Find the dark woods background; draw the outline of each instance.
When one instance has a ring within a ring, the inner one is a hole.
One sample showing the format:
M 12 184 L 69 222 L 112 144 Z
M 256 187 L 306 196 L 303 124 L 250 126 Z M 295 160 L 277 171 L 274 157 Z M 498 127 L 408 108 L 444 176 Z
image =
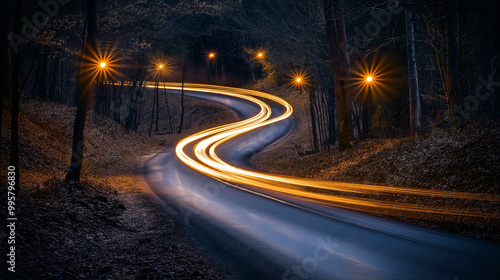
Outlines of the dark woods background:
M 500 6 L 499 1 L 354 1 L 322 0 L 302 1 L 297 0 L 155 1 L 95 1 L 98 51 L 112 60 L 113 72 L 95 80 L 95 93 L 91 100 L 93 110 L 114 120 L 130 131 L 137 131 L 143 103 L 148 91 L 142 87 L 146 81 L 181 81 L 183 66 L 186 70 L 185 81 L 236 86 L 257 82 L 265 86 L 289 86 L 292 73 L 302 73 L 307 77 L 300 92 L 309 96 L 312 131 L 315 151 L 333 147 L 347 148 L 358 140 L 376 137 L 401 137 L 423 133 L 434 126 L 459 128 L 475 123 L 482 123 L 500 118 L 498 94 L 499 36 L 500 24 L 498 17 Z M 5 1 L 2 10 L 2 106 L 8 106 L 13 115 L 17 114 L 18 100 L 31 99 L 77 105 L 77 73 L 88 26 L 87 15 L 87 1 L 24 0 L 20 1 Z M 168 74 L 160 79 L 152 74 L 152 64 L 159 60 L 168 62 Z M 369 87 L 362 87 L 365 73 L 375 73 L 378 85 Z M 207 58 L 210 51 L 217 53 L 215 61 Z M 258 51 L 265 53 L 264 58 L 255 58 Z

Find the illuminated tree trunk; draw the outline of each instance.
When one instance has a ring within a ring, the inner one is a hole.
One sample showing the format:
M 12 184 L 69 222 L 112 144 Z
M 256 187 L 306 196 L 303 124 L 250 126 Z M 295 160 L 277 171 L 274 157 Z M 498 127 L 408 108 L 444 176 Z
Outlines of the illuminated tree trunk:
M 421 128 L 421 116 L 420 97 L 418 81 L 417 64 L 416 59 L 415 38 L 415 34 L 413 20 L 413 14 L 410 10 L 406 10 L 406 22 L 407 44 L 408 70 L 409 97 L 410 109 L 410 136 L 416 136 L 420 132 Z
M 350 104 L 351 102 L 345 87 L 347 77 L 348 77 L 349 68 L 346 47 L 346 40 L 342 9 L 341 8 L 339 0 L 323 0 L 324 15 L 326 23 L 326 32 L 330 47 L 331 65 L 333 74 L 334 90 L 336 98 L 338 126 L 339 130 L 339 149 L 344 150 L 352 147 L 350 129 L 351 125 L 350 110 Z
M 95 0 L 87 0 L 87 40 L 83 54 L 83 61 L 85 62 L 83 65 L 83 71 L 79 71 L 78 76 L 78 97 L 77 110 L 73 130 L 72 154 L 70 167 L 66 177 L 66 181 L 80 181 L 81 170 L 83 158 L 85 121 L 88 108 L 90 106 L 89 102 L 92 98 L 94 94 L 94 76 L 92 75 L 92 71 L 88 71 L 91 64 L 92 52 L 97 51 L 97 21 L 95 5 Z

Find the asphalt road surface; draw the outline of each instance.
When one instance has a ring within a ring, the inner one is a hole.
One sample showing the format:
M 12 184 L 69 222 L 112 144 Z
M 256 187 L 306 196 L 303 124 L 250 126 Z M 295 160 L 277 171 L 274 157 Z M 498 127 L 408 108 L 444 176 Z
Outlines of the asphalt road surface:
M 151 189 L 192 231 L 195 235 L 218 252 L 218 256 L 237 267 L 242 278 L 250 279 L 500 279 L 500 248 L 499 244 L 432 230 L 364 214 L 359 212 L 314 201 L 310 199 L 248 184 L 242 184 L 235 180 L 223 180 L 220 176 L 232 176 L 231 169 L 222 171 L 219 177 L 192 168 L 179 158 L 178 151 L 169 148 L 146 161 L 143 168 L 144 177 Z M 287 135 L 294 128 L 295 122 L 293 117 L 255 128 L 235 137 L 229 137 L 215 149 L 220 160 L 237 168 L 253 171 L 249 161 L 251 157 L 272 143 Z M 248 119 L 260 113 L 263 109 L 253 101 L 214 92 L 212 87 L 203 92 L 203 86 L 198 86 L 195 91 L 186 85 L 186 95 L 218 102 L 235 111 L 241 119 Z M 196 164 L 204 165 L 197 157 L 195 146 L 208 137 L 203 135 L 195 141 L 187 144 L 182 148 L 188 158 L 196 159 Z M 271 108 L 268 119 L 281 115 L 287 110 L 275 101 L 259 98 Z M 173 85 L 166 90 L 177 95 L 179 90 Z

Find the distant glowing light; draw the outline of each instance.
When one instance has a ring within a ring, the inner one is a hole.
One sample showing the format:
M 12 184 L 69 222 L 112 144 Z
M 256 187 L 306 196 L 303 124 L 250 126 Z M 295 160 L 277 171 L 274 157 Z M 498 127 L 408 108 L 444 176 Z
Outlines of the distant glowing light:
M 105 68 L 106 66 L 106 62 L 101 62 L 100 65 L 101 68 Z
M 171 70 L 171 66 L 169 61 L 168 58 L 163 55 L 159 54 L 154 58 L 153 57 L 152 63 L 150 66 L 150 71 L 153 75 L 154 77 L 159 78 L 163 78 L 167 76 L 170 72 Z
M 299 77 L 295 80 L 300 83 L 302 79 Z
M 372 76 L 368 76 L 366 79 L 367 82 L 371 82 L 373 79 L 373 77 Z
M 214 53 L 210 53 L 209 56 L 211 58 L 215 57 L 215 54 Z

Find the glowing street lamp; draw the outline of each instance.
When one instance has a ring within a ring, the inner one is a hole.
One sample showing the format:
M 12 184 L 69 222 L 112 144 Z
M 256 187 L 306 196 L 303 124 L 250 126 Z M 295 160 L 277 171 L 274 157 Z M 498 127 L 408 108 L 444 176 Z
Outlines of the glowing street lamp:
M 88 64 L 88 69 L 92 71 L 89 74 L 96 78 L 99 82 L 108 80 L 114 77 L 119 75 L 116 69 L 119 65 L 117 64 L 119 60 L 117 57 L 116 49 L 112 48 L 107 48 L 103 50 L 99 50 L 96 52 L 92 51 L 92 57 L 89 57 Z
M 213 64 L 213 65 L 215 69 L 215 80 L 216 84 L 218 83 L 218 79 L 217 54 L 215 51 L 209 51 L 207 54 L 206 52 L 207 60 L 208 65 Z
M 302 90 L 306 83 L 305 77 L 304 73 L 296 73 L 293 77 L 293 79 L 291 83 L 294 87 L 299 88 L 299 93 L 302 94 Z
M 373 77 L 371 76 L 367 76 L 366 78 L 366 82 L 372 82 L 373 81 Z
M 153 61 L 152 67 L 150 70 L 154 77 L 158 79 L 161 79 L 169 73 L 170 69 L 168 60 L 164 58 L 158 58 Z

